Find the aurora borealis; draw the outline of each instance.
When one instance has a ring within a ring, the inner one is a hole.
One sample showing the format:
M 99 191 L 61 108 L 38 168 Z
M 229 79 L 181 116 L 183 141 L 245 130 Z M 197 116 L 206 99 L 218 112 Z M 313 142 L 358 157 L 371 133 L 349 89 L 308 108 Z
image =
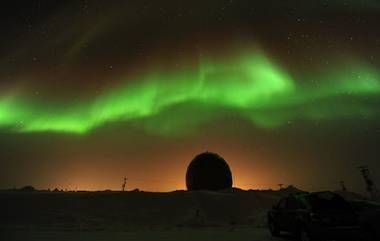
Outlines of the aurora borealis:
M 205 150 L 217 152 L 229 162 L 238 179 L 233 182 L 243 188 L 273 188 L 278 183 L 287 183 L 313 189 L 333 188 L 343 179 L 355 189 L 359 190 L 362 184 L 356 169 L 356 165 L 369 164 L 375 173 L 380 172 L 376 144 L 379 139 L 380 99 L 380 32 L 376 26 L 380 8 L 376 1 L 367 0 L 362 3 L 329 1 L 307 5 L 290 1 L 286 3 L 256 3 L 248 1 L 200 1 L 175 3 L 168 1 L 151 1 L 123 3 L 110 3 L 79 1 L 33 1 L 20 7 L 9 4 L 3 15 L 4 36 L 1 41 L 0 90 L 0 160 L 3 177 L 0 181 L 0 187 L 32 184 L 43 188 L 50 187 L 95 189 L 118 188 L 118 181 L 126 174 L 132 185 L 151 190 L 170 190 L 183 187 L 184 168 L 194 155 Z M 328 177 L 320 184 L 303 170 L 313 166 L 317 174 L 328 172 Z M 172 171 L 162 171 L 166 177 L 160 186 L 155 180 L 163 178 L 153 171 L 167 165 Z M 109 170 L 103 175 L 100 170 Z
M 264 128 L 274 128 L 296 118 L 301 119 L 330 119 L 339 118 L 343 116 L 353 118 L 360 116 L 372 117 L 378 114 L 376 107 L 363 103 L 353 104 L 345 102 L 330 106 L 326 106 L 319 103 L 331 98 L 343 97 L 349 95 L 348 101 L 363 95 L 370 97 L 380 93 L 380 77 L 375 68 L 359 64 L 349 67 L 335 66 L 338 71 L 325 73 L 317 77 L 322 84 L 313 88 L 297 86 L 292 78 L 261 53 L 254 52 L 249 55 L 240 55 L 224 63 L 214 62 L 202 64 L 197 68 L 178 73 L 166 74 L 150 72 L 136 80 L 134 85 L 118 86 L 98 96 L 87 102 L 70 104 L 66 104 L 61 107 L 52 106 L 26 101 L 20 101 L 21 97 L 4 97 L 0 104 L 0 123 L 4 126 L 9 125 L 13 130 L 22 132 L 41 131 L 66 132 L 80 133 L 84 134 L 102 124 L 116 120 L 128 120 L 140 118 L 149 118 L 154 115 L 158 115 L 166 108 L 186 102 L 195 102 L 196 104 L 214 106 L 218 108 L 234 108 L 244 117 L 252 121 L 256 126 Z M 189 124 L 187 120 L 177 119 L 174 112 L 170 118 L 162 122 L 168 122 L 167 127 L 164 131 L 174 131 L 178 125 L 182 128 Z M 213 121 L 212 116 L 207 116 L 196 121 Z M 152 126 L 158 132 L 162 131 L 162 125 Z M 282 109 L 286 109 L 288 113 L 283 113 Z M 187 114 L 192 115 L 190 109 Z M 298 108 L 302 110 L 291 111 Z M 177 122 L 174 126 L 171 122 Z

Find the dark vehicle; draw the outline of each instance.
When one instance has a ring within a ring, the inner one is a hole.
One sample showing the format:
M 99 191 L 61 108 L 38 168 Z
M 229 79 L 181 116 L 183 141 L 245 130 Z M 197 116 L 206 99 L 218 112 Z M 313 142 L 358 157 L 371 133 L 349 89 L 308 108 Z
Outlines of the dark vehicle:
M 281 231 L 292 233 L 302 241 L 319 240 L 323 239 L 346 240 L 356 240 L 359 236 L 360 231 L 357 216 L 350 204 L 343 199 L 340 195 L 330 192 L 317 192 L 313 193 L 307 193 L 293 194 L 280 200 L 279 203 L 268 212 L 268 224 L 270 232 L 274 236 L 279 236 Z
M 365 239 L 364 240 L 374 241 L 375 240 L 380 240 L 380 204 L 375 202 L 367 201 L 353 201 L 355 202 L 351 202 L 351 204 L 355 211 L 358 215 L 359 223 L 362 228 Z

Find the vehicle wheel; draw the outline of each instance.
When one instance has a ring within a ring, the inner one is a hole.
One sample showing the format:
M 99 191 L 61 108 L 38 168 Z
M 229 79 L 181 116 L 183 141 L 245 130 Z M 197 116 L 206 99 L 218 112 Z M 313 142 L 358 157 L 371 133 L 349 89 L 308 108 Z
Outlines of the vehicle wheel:
M 302 241 L 312 241 L 314 240 L 311 236 L 309 231 L 305 228 L 301 228 L 299 231 L 299 240 Z
M 272 219 L 269 219 L 268 224 L 269 230 L 271 234 L 271 235 L 276 237 L 280 236 L 280 231 L 275 223 Z
M 365 239 L 363 239 L 367 241 L 378 240 L 379 237 L 375 237 L 377 236 L 376 233 L 376 229 L 372 227 L 369 224 L 365 229 Z

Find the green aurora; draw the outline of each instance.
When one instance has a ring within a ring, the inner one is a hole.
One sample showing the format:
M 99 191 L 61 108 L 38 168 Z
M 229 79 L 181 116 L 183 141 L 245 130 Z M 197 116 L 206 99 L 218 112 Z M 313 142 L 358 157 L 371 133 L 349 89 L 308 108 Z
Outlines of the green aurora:
M 380 93 L 380 74 L 371 66 L 362 62 L 333 66 L 335 70 L 325 70 L 309 79 L 299 79 L 291 75 L 260 51 L 246 51 L 246 52 L 231 58 L 202 61 L 197 67 L 170 73 L 152 69 L 147 69 L 144 74 L 134 79 L 120 80 L 121 84 L 117 88 L 105 90 L 102 94 L 79 102 L 68 101 L 60 104 L 43 103 L 21 94 L 9 93 L 5 96 L 0 97 L 0 127 L 16 132 L 39 132 L 46 131 L 85 134 L 98 127 L 116 121 L 128 121 L 142 124 L 147 131 L 160 134 L 180 134 L 193 129 L 200 124 L 214 121 L 232 112 L 240 117 L 250 121 L 259 128 L 276 128 L 295 120 L 317 121 L 322 120 L 333 120 L 345 118 L 370 118 L 378 115 L 378 111 L 370 98 L 377 98 Z

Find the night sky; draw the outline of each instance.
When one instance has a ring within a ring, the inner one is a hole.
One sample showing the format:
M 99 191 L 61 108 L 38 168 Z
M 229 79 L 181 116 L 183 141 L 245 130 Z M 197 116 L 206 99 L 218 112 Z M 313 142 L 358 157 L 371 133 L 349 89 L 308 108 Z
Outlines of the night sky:
M 339 189 L 339 181 L 343 180 L 349 190 L 364 192 L 364 183 L 356 166 L 368 165 L 376 182 L 380 185 L 380 122 L 380 2 L 375 0 L 275 1 L 229 0 L 173 1 L 10 1 L 2 4 L 0 21 L 0 189 L 32 185 L 38 188 L 83 189 L 90 190 L 121 189 L 123 178 L 127 176 L 127 190 L 136 188 L 152 191 L 168 191 L 185 188 L 185 176 L 187 165 L 196 154 L 206 151 L 216 152 L 225 158 L 232 170 L 234 186 L 246 189 L 277 188 L 277 184 L 293 185 L 306 190 Z

